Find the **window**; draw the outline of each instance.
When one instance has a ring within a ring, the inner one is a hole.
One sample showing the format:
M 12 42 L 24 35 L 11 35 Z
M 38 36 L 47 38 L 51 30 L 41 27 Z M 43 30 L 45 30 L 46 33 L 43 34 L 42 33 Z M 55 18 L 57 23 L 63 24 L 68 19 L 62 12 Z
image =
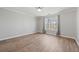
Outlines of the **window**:
M 46 18 L 45 21 L 46 28 L 45 26 L 46 30 L 48 30 L 53 31 L 57 29 L 57 24 L 56 20 L 55 20 L 51 18 Z

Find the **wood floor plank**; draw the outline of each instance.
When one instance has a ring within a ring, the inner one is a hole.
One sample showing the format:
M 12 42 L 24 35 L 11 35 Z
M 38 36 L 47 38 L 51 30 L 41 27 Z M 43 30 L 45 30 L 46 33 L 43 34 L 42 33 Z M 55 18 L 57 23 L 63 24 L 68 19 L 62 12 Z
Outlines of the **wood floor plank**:
M 28 35 L 27 37 L 27 35 L 15 38 L 9 39 L 10 40 L 1 41 L 0 44 L 0 52 L 79 52 L 79 48 L 75 41 L 76 40 L 70 39 L 69 39 L 61 37 L 54 36 L 50 35 L 42 34 L 31 34 L 33 35 Z

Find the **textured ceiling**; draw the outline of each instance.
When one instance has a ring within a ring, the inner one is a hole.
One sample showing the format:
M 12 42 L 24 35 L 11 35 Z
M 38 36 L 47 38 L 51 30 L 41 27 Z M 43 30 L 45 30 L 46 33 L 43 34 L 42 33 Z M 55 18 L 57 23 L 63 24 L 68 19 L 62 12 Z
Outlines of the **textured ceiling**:
M 67 9 L 67 7 L 43 7 L 41 12 L 37 11 L 38 10 L 34 7 L 6 7 L 3 9 L 8 9 L 8 10 L 21 13 L 26 14 L 30 13 L 28 14 L 35 16 L 45 16 L 49 14 L 54 14 L 64 9 Z

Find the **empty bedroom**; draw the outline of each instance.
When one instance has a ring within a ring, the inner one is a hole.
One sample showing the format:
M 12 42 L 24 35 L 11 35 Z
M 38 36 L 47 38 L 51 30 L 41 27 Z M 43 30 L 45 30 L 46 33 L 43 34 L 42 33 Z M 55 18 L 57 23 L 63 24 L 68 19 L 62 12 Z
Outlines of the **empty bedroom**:
M 79 8 L 77 7 L 0 7 L 0 52 L 79 52 L 79 26 L 78 28 L 79 20 Z

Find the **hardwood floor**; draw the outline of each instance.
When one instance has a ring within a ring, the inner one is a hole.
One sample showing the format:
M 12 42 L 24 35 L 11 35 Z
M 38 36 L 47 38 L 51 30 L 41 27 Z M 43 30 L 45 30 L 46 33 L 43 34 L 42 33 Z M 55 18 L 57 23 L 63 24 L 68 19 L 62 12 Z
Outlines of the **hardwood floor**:
M 78 52 L 79 50 L 79 48 L 76 43 L 75 40 L 65 38 L 53 36 L 44 34 L 33 34 L 31 35 L 24 36 L 20 37 L 14 38 L 8 40 L 2 41 L 0 43 L 0 51 L 3 52 Z

